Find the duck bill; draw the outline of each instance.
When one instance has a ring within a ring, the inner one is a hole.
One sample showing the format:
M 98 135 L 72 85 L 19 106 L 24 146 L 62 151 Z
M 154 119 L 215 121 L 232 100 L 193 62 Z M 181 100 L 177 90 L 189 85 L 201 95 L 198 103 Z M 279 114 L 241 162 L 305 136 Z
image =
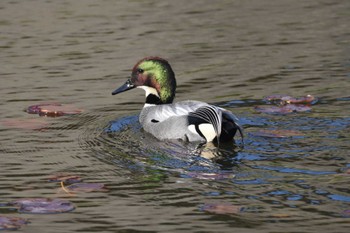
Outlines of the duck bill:
M 113 91 L 112 94 L 113 95 L 120 94 L 118 93 L 124 92 L 128 90 L 132 89 L 136 87 L 131 81 L 132 80 L 128 79 L 125 84 L 124 84 L 120 87 Z

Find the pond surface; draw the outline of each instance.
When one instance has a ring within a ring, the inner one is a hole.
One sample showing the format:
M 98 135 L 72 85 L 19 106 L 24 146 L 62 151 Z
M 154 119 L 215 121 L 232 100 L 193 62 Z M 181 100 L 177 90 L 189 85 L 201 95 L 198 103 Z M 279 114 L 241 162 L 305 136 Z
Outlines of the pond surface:
M 28 1 L 12 0 L 0 2 L 0 111 L 1 115 L 0 124 L 0 216 L 26 218 L 30 222 L 19 230 L 25 232 L 326 232 L 350 232 L 350 164 L 349 160 L 350 112 L 350 1 L 319 0 L 315 1 L 130 1 Z M 178 141 L 161 142 L 143 132 L 137 118 L 144 101 L 144 92 L 135 90 L 112 97 L 110 92 L 123 83 L 138 60 L 149 55 L 157 55 L 168 59 L 176 74 L 178 86 L 176 101 L 191 99 L 206 101 L 231 110 L 240 118 L 246 134 L 244 147 L 237 138 L 236 145 L 223 145 L 219 148 L 209 144 L 203 147 Z M 272 93 L 300 97 L 310 94 L 318 98 L 317 102 L 311 105 L 311 110 L 286 114 L 269 114 L 256 111 L 255 106 L 269 106 L 262 99 Z M 59 198 L 73 203 L 75 208 L 72 212 L 57 214 L 35 214 L 21 213 L 5 204 L 22 198 Z M 25 112 L 28 107 L 39 103 L 62 103 L 76 106 L 83 113 L 57 117 L 43 117 Z M 105 188 L 69 192 L 57 182 L 50 182 L 50 176 L 75 176 L 92 185 L 104 184 Z

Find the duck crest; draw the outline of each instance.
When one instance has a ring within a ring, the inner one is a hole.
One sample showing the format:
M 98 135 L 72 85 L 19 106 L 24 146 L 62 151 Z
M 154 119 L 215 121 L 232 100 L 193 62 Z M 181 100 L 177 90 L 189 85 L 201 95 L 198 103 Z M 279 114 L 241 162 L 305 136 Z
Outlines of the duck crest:
M 176 84 L 175 75 L 171 67 L 168 62 L 164 59 L 157 57 L 146 57 L 138 62 L 133 68 L 133 77 L 138 73 L 142 72 L 141 77 L 143 84 L 141 85 L 148 87 L 154 88 L 158 93 L 158 97 L 160 101 L 153 101 L 154 104 L 167 104 L 172 103 L 175 96 Z M 154 100 L 156 96 L 152 96 L 150 100 Z

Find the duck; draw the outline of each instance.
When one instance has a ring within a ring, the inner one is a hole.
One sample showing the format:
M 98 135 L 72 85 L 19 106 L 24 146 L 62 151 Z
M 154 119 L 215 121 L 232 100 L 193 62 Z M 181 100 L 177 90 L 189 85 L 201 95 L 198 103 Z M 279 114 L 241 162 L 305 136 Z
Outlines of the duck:
M 149 56 L 140 60 L 133 66 L 130 78 L 122 85 L 113 91 L 111 95 L 116 95 L 135 88 L 139 88 L 145 90 L 145 103 L 139 115 L 139 122 L 144 130 L 159 140 L 169 140 L 178 139 L 189 142 L 195 142 L 206 143 L 211 142 L 215 143 L 226 142 L 234 142 L 235 132 L 239 132 L 243 143 L 243 128 L 239 125 L 237 117 L 230 111 L 226 109 L 200 101 L 192 100 L 173 102 L 175 97 L 176 85 L 175 73 L 167 60 L 156 56 Z

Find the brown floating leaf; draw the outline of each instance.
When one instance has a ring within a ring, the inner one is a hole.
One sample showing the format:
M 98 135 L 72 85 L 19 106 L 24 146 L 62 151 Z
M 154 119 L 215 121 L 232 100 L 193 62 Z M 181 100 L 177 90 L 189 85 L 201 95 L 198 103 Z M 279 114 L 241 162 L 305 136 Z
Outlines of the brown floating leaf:
M 60 103 L 56 103 L 52 102 L 53 103 L 43 103 L 36 105 L 29 106 L 26 111 L 27 113 L 32 114 L 40 114 L 41 110 L 41 106 L 48 106 L 46 105 L 55 106 L 61 106 L 61 104 Z
M 1 124 L 7 127 L 13 128 L 24 129 L 35 130 L 45 128 L 48 124 L 49 123 L 42 119 L 5 119 L 0 121 Z
M 216 203 L 212 204 L 204 204 L 201 208 L 202 210 L 210 213 L 219 214 L 236 214 L 241 212 L 242 208 L 242 206 L 239 206 L 226 203 Z
M 28 223 L 30 223 L 25 219 L 17 217 L 12 217 L 0 216 L 0 230 L 16 230 L 20 228 Z
M 304 136 L 304 134 L 302 132 L 294 130 L 276 130 L 268 129 L 264 129 L 255 132 L 251 132 L 252 135 L 256 136 L 265 137 L 282 138 L 298 136 Z
M 31 114 L 38 114 L 41 116 L 56 117 L 60 116 L 78 114 L 82 112 L 83 112 L 83 110 L 78 108 L 73 105 L 67 104 L 65 105 L 57 103 L 46 103 L 42 104 L 34 105 L 28 107 L 26 111 Z
M 282 100 L 289 104 L 289 103 L 294 104 L 312 104 L 316 102 L 317 100 L 317 98 L 311 95 L 308 95 L 303 97 L 297 98 L 292 98 L 286 99 L 282 98 Z

